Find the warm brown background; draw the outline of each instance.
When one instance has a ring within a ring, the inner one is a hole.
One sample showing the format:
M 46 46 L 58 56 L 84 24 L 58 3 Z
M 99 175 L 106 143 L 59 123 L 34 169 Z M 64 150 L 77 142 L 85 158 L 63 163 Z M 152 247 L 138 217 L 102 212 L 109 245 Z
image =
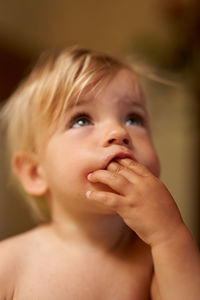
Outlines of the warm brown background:
M 141 1 L 126 0 L 122 1 L 110 0 L 93 1 L 89 0 L 60 0 L 56 1 L 48 0 L 20 0 L 16 1 L 6 0 L 1 0 L 0 5 L 0 99 L 2 103 L 8 96 L 22 77 L 27 74 L 31 66 L 42 50 L 54 47 L 61 47 L 76 44 L 102 51 L 121 57 L 134 52 L 143 54 L 149 62 L 169 71 L 171 75 L 177 73 L 182 80 L 182 87 L 166 86 L 148 81 L 146 83 L 150 109 L 152 116 L 152 126 L 155 144 L 160 156 L 162 167 L 162 179 L 167 185 L 177 202 L 185 220 L 192 231 L 196 239 L 199 239 L 199 190 L 198 186 L 199 176 L 199 129 L 198 125 L 199 99 L 199 72 L 200 60 L 197 54 L 199 50 L 199 37 L 200 25 L 196 1 L 156 0 Z M 0 239 L 16 234 L 32 227 L 33 223 L 26 207 L 18 196 L 9 185 L 9 181 L 6 177 L 7 169 L 4 162 L 4 156 L 1 152 L 0 164 Z

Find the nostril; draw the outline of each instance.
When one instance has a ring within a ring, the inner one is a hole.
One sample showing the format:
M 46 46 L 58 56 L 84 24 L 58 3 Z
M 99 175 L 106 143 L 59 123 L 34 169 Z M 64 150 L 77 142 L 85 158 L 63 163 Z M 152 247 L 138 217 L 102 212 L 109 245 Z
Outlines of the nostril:
M 116 140 L 115 139 L 111 139 L 107 142 L 112 143 Z
M 125 138 L 122 140 L 122 144 L 123 143 L 127 145 L 129 144 L 129 139 Z M 113 143 L 117 141 L 117 139 L 113 138 L 114 139 L 110 139 L 108 142 L 109 144 Z
M 124 139 L 123 140 L 124 144 L 128 145 L 129 144 L 129 140 L 126 138 Z

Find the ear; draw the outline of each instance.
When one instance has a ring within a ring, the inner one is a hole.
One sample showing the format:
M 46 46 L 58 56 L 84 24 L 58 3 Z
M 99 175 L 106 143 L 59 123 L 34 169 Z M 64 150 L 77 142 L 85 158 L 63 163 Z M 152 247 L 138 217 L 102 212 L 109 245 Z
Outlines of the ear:
M 13 170 L 15 174 L 16 175 L 27 193 L 32 195 L 35 196 L 41 196 L 47 193 L 48 189 L 48 186 L 43 175 L 41 166 L 38 162 L 37 156 L 34 154 L 32 154 L 24 152 L 20 152 L 15 155 L 13 159 L 12 166 Z

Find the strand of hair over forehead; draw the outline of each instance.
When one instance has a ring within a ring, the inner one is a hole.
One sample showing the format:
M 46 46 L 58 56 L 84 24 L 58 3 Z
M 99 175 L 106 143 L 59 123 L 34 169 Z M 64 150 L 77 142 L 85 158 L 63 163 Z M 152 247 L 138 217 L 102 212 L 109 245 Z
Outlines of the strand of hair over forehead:
M 50 56 L 46 59 L 42 58 L 33 70 L 29 77 L 24 81 L 10 98 L 4 107 L 1 113 L 1 117 L 7 132 L 7 141 L 10 159 L 18 151 L 34 151 L 36 143 L 35 136 L 42 136 L 42 131 L 40 127 L 41 122 L 45 123 L 47 118 L 49 127 L 53 128 L 60 117 L 67 109 L 68 105 L 73 99 L 77 100 L 88 85 L 91 91 L 100 84 L 102 79 L 112 73 L 114 69 L 119 69 L 123 65 L 113 59 L 101 54 L 79 49 L 75 50 L 72 49 L 61 52 L 58 56 Z M 28 200 L 29 205 L 33 207 L 38 216 L 40 211 L 42 216 L 44 211 L 39 202 L 33 203 L 34 200 Z
M 22 148 L 23 140 L 25 149 L 34 142 L 33 132 L 40 129 L 40 125 L 47 123 L 49 129 L 54 128 L 60 118 L 66 111 L 68 106 L 73 99 L 77 102 L 80 96 L 86 88 L 90 86 L 90 90 L 97 88 L 107 76 L 115 71 L 112 70 L 121 68 L 126 65 L 121 62 L 103 54 L 83 49 L 77 47 L 73 47 L 54 55 L 42 56 L 38 63 L 28 78 L 15 93 L 11 98 L 6 108 L 7 114 L 7 123 L 9 134 L 12 138 L 10 139 L 11 149 L 15 145 Z M 18 138 L 13 132 L 18 132 Z M 19 117 L 21 110 L 21 119 Z
M 40 129 L 41 124 L 47 122 L 49 129 L 54 128 L 61 116 L 66 111 L 68 106 L 73 99 L 77 101 L 84 90 L 88 87 L 92 90 L 100 86 L 106 77 L 117 69 L 122 68 L 123 64 L 115 59 L 100 53 L 82 49 L 76 47 L 72 47 L 56 55 L 51 55 L 46 58 L 42 57 L 28 78 L 21 85 L 8 102 L 5 115 L 6 115 L 9 134 L 11 136 L 10 141 L 11 148 L 29 148 L 34 140 L 34 132 Z
M 57 55 L 46 58 L 42 58 L 30 75 L 21 85 L 9 100 L 2 111 L 1 118 L 6 126 L 8 134 L 7 134 L 10 156 L 12 156 L 17 150 L 34 151 L 36 144 L 36 136 L 42 138 L 45 130 L 51 133 L 55 128 L 63 114 L 67 111 L 68 106 L 71 102 L 76 103 L 87 88 L 91 91 L 98 88 L 101 88 L 108 78 L 118 70 L 124 67 L 129 68 L 129 64 L 125 64 L 108 56 L 91 51 L 74 47 L 63 51 Z M 137 63 L 131 68 L 138 73 L 144 72 L 144 68 L 137 68 Z
M 43 116 L 48 115 L 48 112 L 52 112 L 52 108 L 54 111 L 53 115 L 53 119 L 56 123 L 61 116 L 66 111 L 68 106 L 72 100 L 78 100 L 83 91 L 90 85 L 92 89 L 96 88 L 99 81 L 106 75 L 107 77 L 113 68 L 114 70 L 114 62 L 112 66 L 107 63 L 99 62 L 95 61 L 95 55 L 87 52 L 81 55 L 74 55 L 75 57 L 67 55 L 66 50 L 55 60 L 54 65 L 50 73 L 45 76 L 44 81 L 39 83 L 39 84 L 43 90 L 45 85 L 51 88 L 50 89 L 48 95 L 48 102 L 44 104 L 43 102 L 38 102 L 36 107 L 36 111 L 39 112 L 41 111 Z M 38 93 L 40 93 L 40 89 L 38 89 Z M 54 101 L 59 99 L 59 101 Z
M 153 66 L 149 63 L 146 60 L 143 56 L 137 54 L 133 54 L 126 57 L 127 64 L 131 66 L 132 68 L 136 73 L 136 74 L 145 79 L 162 85 L 165 86 L 177 88 L 184 88 L 183 83 L 182 84 L 183 79 L 181 74 L 172 72 Z

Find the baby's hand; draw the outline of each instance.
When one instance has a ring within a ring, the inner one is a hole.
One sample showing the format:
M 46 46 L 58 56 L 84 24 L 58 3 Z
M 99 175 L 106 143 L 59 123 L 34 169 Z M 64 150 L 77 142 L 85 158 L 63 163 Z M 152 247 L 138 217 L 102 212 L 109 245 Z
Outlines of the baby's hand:
M 87 197 L 92 200 L 101 202 L 102 203 L 115 211 L 123 218 L 125 223 L 145 242 L 151 246 L 170 240 L 176 231 L 183 223 L 180 213 L 174 200 L 164 184 L 156 177 L 144 166 L 128 158 L 123 159 L 119 159 L 110 163 L 106 170 L 98 170 L 88 175 L 88 180 L 93 183 L 103 183 L 110 187 L 115 192 L 97 191 L 93 191 L 87 192 Z

